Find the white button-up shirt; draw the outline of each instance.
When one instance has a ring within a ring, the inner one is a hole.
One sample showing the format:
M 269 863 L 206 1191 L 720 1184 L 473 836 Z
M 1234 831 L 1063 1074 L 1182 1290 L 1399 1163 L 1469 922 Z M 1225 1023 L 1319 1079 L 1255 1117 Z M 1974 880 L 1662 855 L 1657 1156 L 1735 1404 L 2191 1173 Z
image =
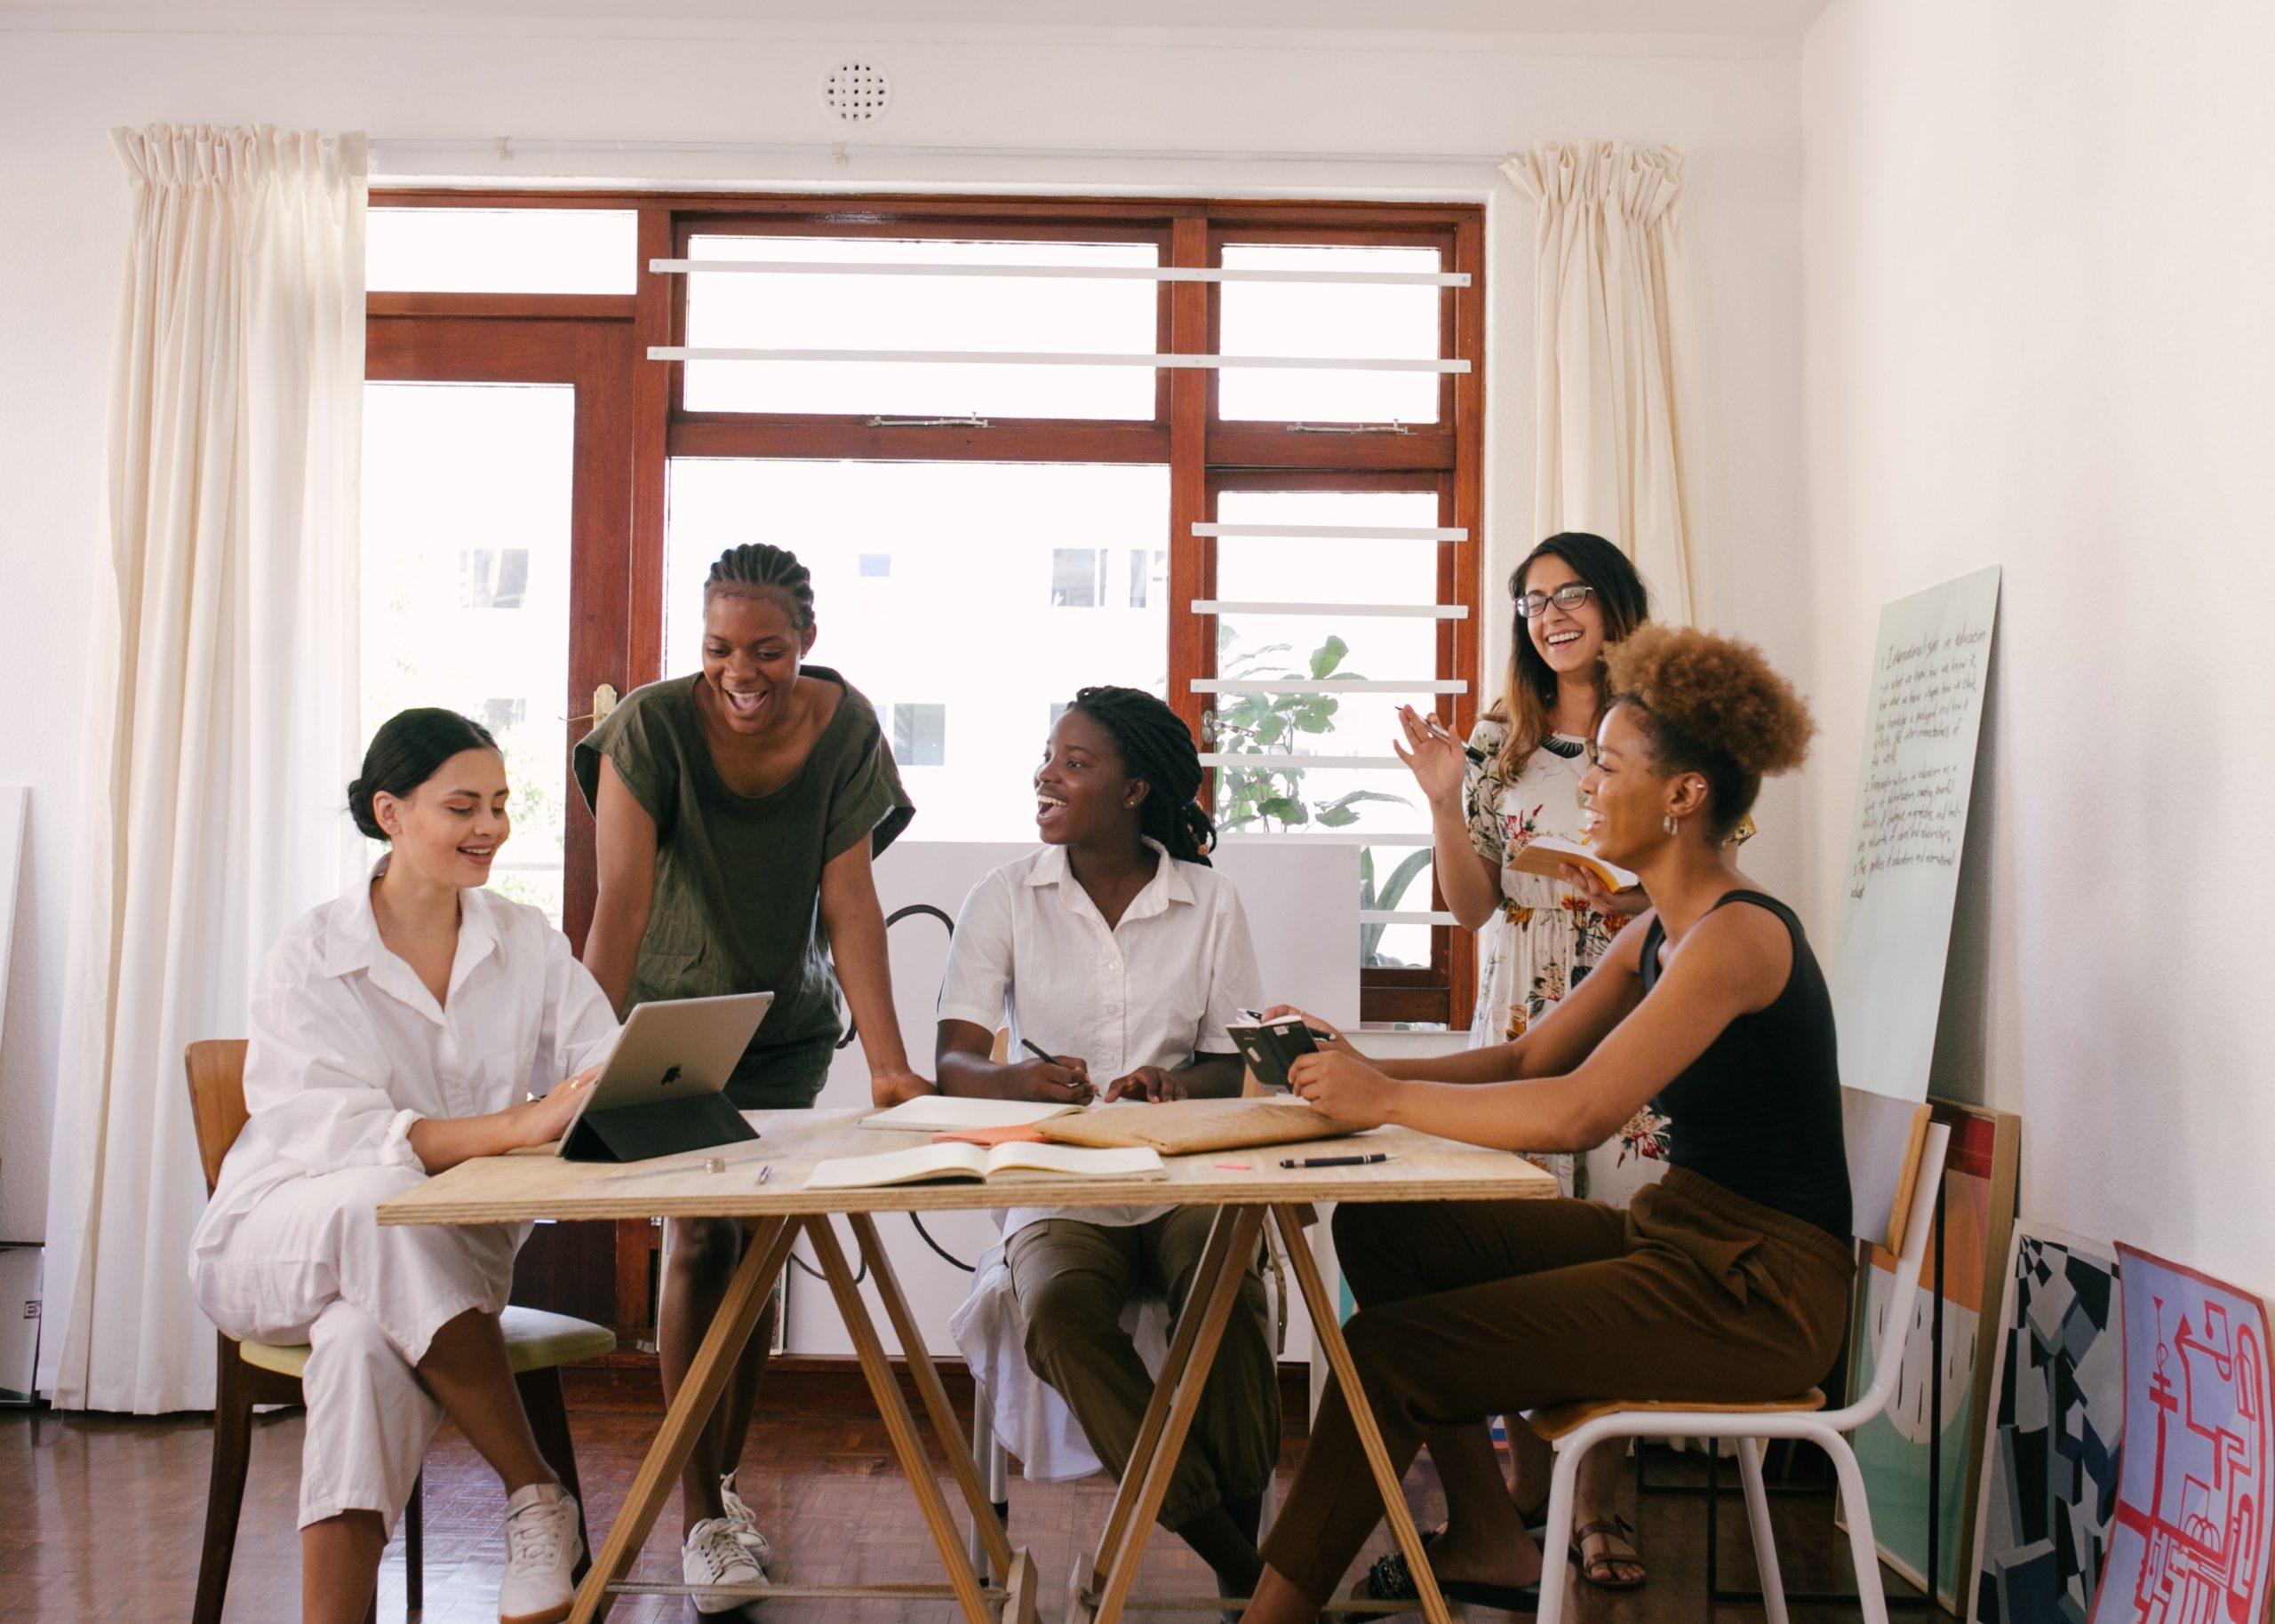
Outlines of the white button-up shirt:
M 1235 1054 L 1227 1029 L 1259 995 L 1260 977 L 1244 913 L 1233 884 L 1212 867 L 1177 861 L 1149 840 L 1161 856 L 1154 874 L 1112 929 L 1070 870 L 1064 848 L 1049 846 L 987 874 L 967 898 L 957 922 L 940 993 L 938 1015 L 994 1030 L 1008 1022 L 1015 1047 L 1026 1039 L 1050 1054 L 1082 1058 L 1098 1088 L 1141 1066 L 1178 1067 L 1200 1054 Z M 1167 1208 L 1019 1209 L 1007 1215 L 1005 1236 L 1045 1217 L 1071 1216 L 1109 1226 L 1148 1222 Z
M 408 1136 L 421 1118 L 452 1118 L 497 1112 L 563 1079 L 602 1054 L 619 1026 L 603 992 L 540 912 L 482 889 L 461 890 L 461 922 L 444 1003 L 439 1004 L 411 967 L 381 942 L 366 881 L 296 921 L 271 951 L 251 995 L 244 1087 L 251 1118 L 227 1158 L 192 1246 L 195 1254 L 217 1250 L 239 1218 L 275 1186 L 295 1178 L 361 1166 L 397 1165 L 424 1171 Z

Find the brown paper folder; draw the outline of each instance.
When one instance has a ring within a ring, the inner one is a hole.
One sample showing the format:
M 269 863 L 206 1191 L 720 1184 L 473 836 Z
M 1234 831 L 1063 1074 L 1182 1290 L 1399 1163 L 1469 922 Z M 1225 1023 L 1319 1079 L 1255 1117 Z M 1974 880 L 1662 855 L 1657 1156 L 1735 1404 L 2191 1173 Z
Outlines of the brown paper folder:
M 1056 1142 L 1098 1147 L 1149 1146 L 1167 1156 L 1318 1140 L 1347 1135 L 1359 1130 L 1299 1105 L 1234 1099 L 1189 1100 L 1083 1111 L 1052 1118 L 1036 1126 L 1045 1137 Z

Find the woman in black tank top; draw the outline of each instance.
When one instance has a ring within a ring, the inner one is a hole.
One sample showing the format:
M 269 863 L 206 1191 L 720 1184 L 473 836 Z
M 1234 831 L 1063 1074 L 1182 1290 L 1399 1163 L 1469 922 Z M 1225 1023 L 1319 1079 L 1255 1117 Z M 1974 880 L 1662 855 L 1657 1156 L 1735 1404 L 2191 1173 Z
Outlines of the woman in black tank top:
M 1799 920 L 1730 866 L 1722 840 L 1751 808 L 1764 776 L 1799 766 L 1813 728 L 1803 703 L 1752 647 L 1690 630 L 1646 626 L 1606 654 L 1611 694 L 1582 797 L 1593 849 L 1640 874 L 1652 911 L 1621 933 L 1591 975 L 1516 1043 L 1424 1061 L 1374 1064 L 1343 1040 L 1290 1068 L 1297 1091 L 1327 1114 L 1367 1126 L 1390 1121 L 1459 1141 L 1515 1150 L 1585 1150 L 1650 1102 L 1678 1123 L 1666 1179 L 1640 1191 L 1626 1212 L 1574 1199 L 1342 1206 L 1334 1215 L 1338 1254 L 1361 1309 L 1345 1331 L 1368 1401 L 1398 1470 L 1427 1442 L 1446 1492 L 1449 1518 L 1430 1556 L 1448 1596 L 1519 1610 L 1537 1600 L 1542 1559 L 1516 1507 L 1545 1502 L 1552 1458 L 1545 1442 L 1513 1426 L 1514 1490 L 1500 1477 L 1485 1419 L 1578 1399 L 1758 1402 L 1801 1393 L 1830 1369 L 1841 1339 L 1850 1274 L 1849 1204 L 1831 999 Z M 1269 1568 L 1245 1617 L 1252 1624 L 1306 1624 L 1328 1599 L 1383 1509 L 1341 1390 L 1329 1389 L 1294 1487 L 1262 1550 Z M 1388 1601 L 1414 1594 L 1402 1558 L 1377 1561 L 1357 1593 Z

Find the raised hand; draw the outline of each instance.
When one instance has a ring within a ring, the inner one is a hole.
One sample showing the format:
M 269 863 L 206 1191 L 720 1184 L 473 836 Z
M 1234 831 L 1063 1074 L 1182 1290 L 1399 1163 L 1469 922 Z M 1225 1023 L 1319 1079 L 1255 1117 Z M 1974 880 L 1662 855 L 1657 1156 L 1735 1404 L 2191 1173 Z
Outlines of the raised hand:
M 1466 777 L 1468 760 L 1462 744 L 1409 705 L 1400 705 L 1397 714 L 1405 742 L 1393 739 L 1393 750 L 1411 771 L 1417 784 L 1433 806 L 1453 801 L 1460 795 Z

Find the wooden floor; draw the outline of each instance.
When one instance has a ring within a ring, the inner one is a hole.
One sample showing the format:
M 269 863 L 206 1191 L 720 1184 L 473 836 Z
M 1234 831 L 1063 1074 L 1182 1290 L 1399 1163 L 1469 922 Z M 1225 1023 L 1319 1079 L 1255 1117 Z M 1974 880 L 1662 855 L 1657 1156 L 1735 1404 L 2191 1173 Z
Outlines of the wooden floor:
M 191 1607 L 204 1504 L 210 1436 L 201 1418 L 125 1419 L 10 1412 L 0 1415 L 0 1620 L 186 1620 Z M 744 1492 L 776 1546 L 778 1580 L 818 1583 L 938 1581 L 939 1572 L 878 1420 L 850 1401 L 802 1414 L 761 1411 Z M 425 1624 L 490 1624 L 502 1552 L 499 1487 L 460 1437 L 446 1428 L 427 1457 Z M 294 1524 L 301 1416 L 295 1410 L 259 1421 L 227 1612 L 231 1620 L 287 1620 L 297 1614 L 299 1549 Z M 1708 1605 L 1704 1597 L 1704 1505 L 1698 1499 L 1650 1495 L 1637 1505 L 1631 1479 L 1622 1492 L 1653 1573 L 1643 1590 L 1618 1597 L 1582 1588 L 1568 1617 L 1584 1620 L 1758 1620 L 1760 1607 Z M 1045 1617 L 1058 1617 L 1074 1552 L 1102 1521 L 1110 1493 L 1102 1478 L 1074 1485 L 1011 1484 L 1011 1538 L 1033 1548 L 1043 1575 Z M 635 1409 L 580 1407 L 571 1416 L 595 1536 L 607 1526 L 654 1429 L 655 1416 Z M 1830 1501 L 1812 1496 L 1776 1501 L 1781 1554 L 1791 1589 L 1846 1589 L 1845 1542 L 1832 1530 Z M 824 1619 L 951 1620 L 947 1603 L 854 1608 L 846 1603 L 781 1601 L 758 1610 L 776 1624 L 818 1624 Z M 1207 1571 L 1170 1536 L 1158 1533 L 1148 1550 L 1145 1588 L 1158 1594 L 1205 1593 Z M 1754 1577 L 1742 1508 L 1732 1493 L 1722 1500 L 1722 1583 L 1748 1586 Z M 625 1597 L 611 1616 L 630 1624 L 697 1617 L 680 1598 Z M 676 1510 L 645 1551 L 635 1577 L 676 1580 Z M 382 1624 L 403 1619 L 404 1576 L 399 1532 L 381 1571 Z M 1426 1459 L 1408 1477 L 1417 1516 L 1435 1520 L 1440 1502 Z M 1651 1453 L 1653 1484 L 1696 1480 L 1698 1459 Z M 1793 1608 L 1795 1624 L 1856 1619 L 1854 1605 Z M 1282 1490 L 1303 1442 L 1291 1434 L 1282 1462 Z M 1209 1620 L 1212 1614 L 1153 1612 L 1154 1619 Z

